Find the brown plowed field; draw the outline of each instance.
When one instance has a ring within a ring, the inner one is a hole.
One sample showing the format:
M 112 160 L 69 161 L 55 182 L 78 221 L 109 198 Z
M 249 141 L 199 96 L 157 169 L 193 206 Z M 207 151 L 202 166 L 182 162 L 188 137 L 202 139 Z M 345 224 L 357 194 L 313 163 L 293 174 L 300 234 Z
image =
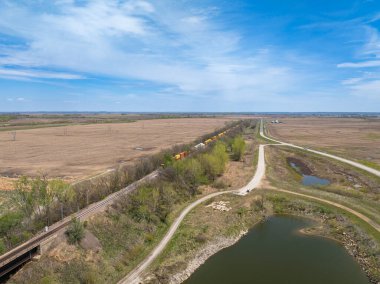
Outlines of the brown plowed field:
M 131 162 L 137 158 L 157 152 L 163 148 L 168 148 L 173 145 L 190 142 L 199 137 L 224 126 L 226 121 L 236 120 L 236 118 L 222 117 L 218 118 L 191 118 L 144 120 L 131 123 L 80 125 L 44 128 L 17 131 L 16 141 L 12 141 L 10 132 L 0 132 L 0 176 L 8 176 L 27 175 L 31 176 L 41 173 L 46 173 L 50 177 L 62 177 L 68 181 L 72 181 L 97 174 L 124 162 Z
M 271 136 L 285 142 L 290 142 L 302 146 L 323 149 L 330 153 L 357 160 L 369 163 L 370 166 L 376 167 L 380 167 L 380 119 L 372 118 L 327 118 L 306 117 L 302 118 L 279 118 L 280 124 L 273 124 L 269 122 L 267 126 Z

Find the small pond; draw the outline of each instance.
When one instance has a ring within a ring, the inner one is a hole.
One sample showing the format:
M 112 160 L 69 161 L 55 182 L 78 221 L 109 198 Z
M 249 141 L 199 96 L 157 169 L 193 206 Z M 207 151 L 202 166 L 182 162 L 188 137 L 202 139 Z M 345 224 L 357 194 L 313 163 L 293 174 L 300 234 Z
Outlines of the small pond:
M 243 284 L 247 283 L 272 284 L 284 283 L 291 284 L 325 284 L 329 283 L 340 284 L 370 284 L 369 280 L 353 257 L 349 255 L 341 244 L 332 240 L 320 237 L 301 234 L 299 230 L 314 224 L 308 219 L 285 215 L 272 216 L 264 222 L 257 225 L 245 236 L 234 245 L 219 252 L 211 257 L 183 283 L 190 284 L 208 284 L 212 283 L 225 284 Z
M 302 184 L 307 186 L 320 185 L 322 186 L 330 184 L 330 181 L 327 179 L 325 179 L 312 175 L 312 172 L 306 164 L 296 158 L 288 157 L 287 160 L 288 164 L 300 174 L 302 175 Z

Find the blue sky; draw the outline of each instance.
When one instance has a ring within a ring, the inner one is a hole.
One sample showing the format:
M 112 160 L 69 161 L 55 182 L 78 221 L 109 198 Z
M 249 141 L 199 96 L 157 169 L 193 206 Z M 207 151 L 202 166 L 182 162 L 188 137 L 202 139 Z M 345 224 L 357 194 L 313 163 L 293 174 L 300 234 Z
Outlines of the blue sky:
M 0 0 L 0 111 L 238 111 L 380 111 L 380 0 L 312 1 L 300 0 L 253 0 L 249 1 L 203 0 L 90 0 Z

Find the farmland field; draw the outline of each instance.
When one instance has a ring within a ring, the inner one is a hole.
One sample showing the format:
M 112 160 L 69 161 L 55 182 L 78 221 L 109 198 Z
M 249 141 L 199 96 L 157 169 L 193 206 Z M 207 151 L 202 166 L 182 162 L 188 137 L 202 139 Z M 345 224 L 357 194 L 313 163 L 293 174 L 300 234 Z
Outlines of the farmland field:
M 279 118 L 282 123 L 276 124 L 268 123 L 267 126 L 269 132 L 273 137 L 283 141 L 289 142 L 308 147 L 323 149 L 331 153 L 357 160 L 363 163 L 376 168 L 380 168 L 380 118 L 332 118 L 310 117 L 304 118 L 300 117 L 298 118 Z
M 22 130 L 18 130 L 14 142 L 11 133 L 6 131 L 0 132 L 0 174 L 3 178 L 2 184 L 4 188 L 9 184 L 6 177 L 14 177 L 20 175 L 26 175 L 31 176 L 43 173 L 51 177 L 61 177 L 68 181 L 73 181 L 102 172 L 119 164 L 132 162 L 140 157 L 154 153 L 162 149 L 178 144 L 187 143 L 201 136 L 224 126 L 227 121 L 237 120 L 231 117 L 221 117 L 219 118 L 188 118 L 144 120 L 128 123 L 115 123 L 65 126 Z

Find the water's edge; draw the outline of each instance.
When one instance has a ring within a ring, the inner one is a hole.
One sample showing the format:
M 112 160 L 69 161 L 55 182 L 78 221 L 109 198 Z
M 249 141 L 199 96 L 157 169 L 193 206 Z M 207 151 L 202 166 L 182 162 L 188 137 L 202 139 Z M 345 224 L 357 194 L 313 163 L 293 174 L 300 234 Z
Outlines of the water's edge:
M 354 257 L 355 261 L 359 264 L 362 270 L 366 273 L 369 280 L 373 283 L 378 283 L 373 281 L 368 273 L 367 269 L 363 262 L 354 252 L 352 246 L 350 246 L 350 240 L 347 240 L 347 242 L 338 240 L 331 237 L 325 236 L 310 232 L 309 230 L 316 227 L 320 225 L 318 221 L 314 218 L 308 217 L 292 214 L 274 214 L 265 217 L 264 219 L 260 220 L 251 226 L 248 230 L 242 231 L 237 236 L 233 237 L 218 237 L 204 246 L 200 248 L 196 254 L 188 263 L 185 269 L 174 274 L 169 276 L 169 280 L 168 283 L 173 284 L 178 284 L 182 283 L 186 280 L 201 266 L 212 256 L 217 253 L 224 249 L 234 245 L 244 236 L 257 225 L 262 222 L 265 222 L 266 218 L 274 216 L 283 216 L 285 215 L 306 218 L 313 222 L 311 225 L 297 230 L 297 233 L 307 236 L 314 236 L 329 239 L 338 243 L 343 246 L 350 255 Z M 149 275 L 144 279 L 143 283 L 148 282 L 151 277 Z

